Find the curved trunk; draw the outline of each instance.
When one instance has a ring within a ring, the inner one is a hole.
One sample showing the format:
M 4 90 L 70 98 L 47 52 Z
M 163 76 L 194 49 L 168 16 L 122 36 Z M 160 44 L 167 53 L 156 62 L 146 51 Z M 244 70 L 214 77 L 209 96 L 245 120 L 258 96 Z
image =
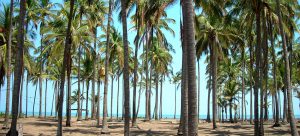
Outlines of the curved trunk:
M 18 28 L 17 47 L 16 58 L 15 65 L 14 84 L 13 88 L 12 105 L 12 119 L 10 131 L 9 130 L 8 135 L 18 135 L 17 128 L 17 122 L 19 103 L 19 97 L 21 81 L 21 78 L 23 66 L 23 55 L 24 37 L 24 27 L 25 21 L 24 23 L 25 18 L 26 8 L 26 0 L 21 0 L 20 3 L 20 10 L 19 19 L 18 24 L 19 22 Z M 13 3 L 14 2 L 10 3 L 13 4 Z M 9 14 L 12 15 L 12 14 L 13 13 Z M 9 30 L 10 32 L 12 31 L 10 30 Z

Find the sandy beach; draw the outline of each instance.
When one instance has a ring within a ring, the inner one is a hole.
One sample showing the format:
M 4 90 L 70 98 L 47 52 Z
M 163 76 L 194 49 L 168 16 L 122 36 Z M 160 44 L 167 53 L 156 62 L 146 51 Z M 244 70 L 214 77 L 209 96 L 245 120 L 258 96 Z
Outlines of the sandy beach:
M 178 124 L 179 122 L 178 120 L 170 119 L 165 119 L 158 121 L 153 120 L 151 121 L 145 122 L 142 120 L 138 120 L 138 128 L 131 128 L 131 135 L 135 136 L 136 135 L 146 136 L 150 135 L 159 136 L 164 136 L 177 135 Z M 254 127 L 248 123 L 233 123 L 235 124 L 227 123 L 218 123 L 219 127 L 215 130 L 212 130 L 212 123 L 201 122 L 199 125 L 198 132 L 200 136 L 206 136 L 210 135 L 221 136 L 234 136 L 238 135 L 249 136 L 253 135 Z M 51 136 L 56 135 L 57 124 L 56 119 L 22 118 L 18 120 L 18 124 L 22 124 L 20 125 L 23 126 L 23 132 L 24 136 Z M 95 135 L 101 135 L 101 128 L 96 127 L 96 120 L 84 120 L 77 123 L 76 118 L 72 118 L 72 127 L 63 127 L 63 131 L 64 135 L 69 136 L 75 136 L 86 135 L 90 136 Z M 289 131 L 289 124 L 284 125 L 278 128 L 272 128 L 272 123 L 267 123 L 264 125 L 265 131 L 264 131 L 266 136 L 283 135 L 290 135 Z M 123 135 L 123 121 L 114 121 L 109 123 L 110 135 L 116 136 Z M 6 129 L 0 129 L 0 136 L 5 135 L 8 130 Z M 0 118 L 1 128 L 2 128 L 4 118 Z M 300 124 L 298 122 L 298 128 L 300 128 Z

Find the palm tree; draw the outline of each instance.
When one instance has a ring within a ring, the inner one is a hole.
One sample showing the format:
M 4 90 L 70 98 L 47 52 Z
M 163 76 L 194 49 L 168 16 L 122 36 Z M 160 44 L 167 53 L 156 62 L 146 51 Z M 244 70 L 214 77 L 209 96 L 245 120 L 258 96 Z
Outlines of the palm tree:
M 20 11 L 18 32 L 18 38 L 17 43 L 18 49 L 17 47 L 16 61 L 16 65 L 14 77 L 14 82 L 12 104 L 12 118 L 11 127 L 8 133 L 8 135 L 18 135 L 17 126 L 18 111 L 19 105 L 19 97 L 22 71 L 23 65 L 23 55 L 24 37 L 24 30 L 26 7 L 26 0 L 21 0 L 20 3 Z M 10 3 L 13 4 L 13 3 L 14 2 Z
M 283 50 L 285 65 L 285 72 L 286 70 L 285 81 L 286 79 L 285 85 L 287 89 L 288 107 L 288 111 L 290 122 L 291 132 L 293 136 L 298 136 L 299 134 L 297 130 L 296 122 L 295 120 L 293 108 L 291 91 L 290 67 L 290 63 L 289 63 L 287 47 L 286 38 L 284 34 L 283 27 L 282 17 L 281 13 L 280 4 L 279 0 L 276 0 L 276 11 L 278 16 L 279 22 L 279 28 L 283 43 Z
M 9 115 L 9 109 L 10 97 L 11 79 L 11 58 L 12 34 L 13 24 L 12 26 L 13 10 L 13 6 L 14 2 L 15 1 L 11 0 L 10 4 L 10 8 L 8 9 L 7 7 L 6 14 L 4 28 L 7 28 L 8 25 L 8 30 L 6 34 L 5 33 L 6 40 L 7 38 L 6 59 L 7 63 L 6 68 L 6 75 L 7 83 L 6 81 L 7 86 L 6 93 L 6 100 L 5 117 L 5 125 L 8 125 Z M 8 13 L 9 10 L 9 15 Z
M 125 0 L 121 0 L 121 7 L 122 17 L 123 35 L 124 55 L 124 67 L 123 71 L 124 81 L 125 102 L 124 101 L 125 113 L 124 131 L 124 135 L 127 136 L 131 135 L 130 134 L 130 127 L 129 129 L 130 121 L 130 113 L 129 104 L 130 98 L 129 85 L 129 57 L 128 44 L 127 27 L 127 22 L 126 18 L 127 16 L 126 9 Z
M 74 4 L 74 0 L 71 0 L 70 3 L 70 13 L 68 17 L 68 24 L 66 34 L 66 38 L 64 52 L 63 63 L 61 71 L 61 75 L 60 92 L 59 97 L 58 120 L 58 125 L 57 134 L 58 136 L 62 136 L 62 108 L 63 110 L 62 104 L 63 106 L 64 90 L 65 76 L 66 64 L 67 66 L 67 67 L 71 67 L 70 64 L 70 60 L 71 42 L 71 29 L 73 13 Z M 70 68 L 66 68 L 68 69 Z
M 196 77 L 195 56 L 196 52 L 195 47 L 195 43 L 194 22 L 194 16 L 193 18 L 194 9 L 192 0 L 185 0 L 187 1 L 183 1 L 182 7 L 183 11 L 183 25 L 184 35 L 187 35 L 186 36 L 183 40 L 185 41 L 187 50 L 187 67 L 188 83 L 188 91 L 189 89 L 188 98 L 188 117 L 189 115 L 188 121 L 189 125 L 188 128 L 188 134 L 191 135 L 198 135 L 198 121 L 197 104 L 197 100 L 196 81 Z
M 106 32 L 107 37 L 106 38 L 107 42 L 106 42 L 105 65 L 105 73 L 104 90 L 103 108 L 103 113 L 102 128 L 101 133 L 103 134 L 107 134 L 109 133 L 108 128 L 107 119 L 107 99 L 108 81 L 108 75 L 109 57 L 110 56 L 109 54 L 110 50 L 109 52 L 110 46 L 109 48 L 110 40 L 110 24 L 112 20 L 111 15 L 112 17 L 112 14 L 113 0 L 109 0 L 109 5 L 108 20 Z
M 180 84 L 181 76 L 181 72 L 178 72 L 174 75 L 173 76 L 171 82 L 173 83 L 175 88 L 175 93 L 174 91 L 175 95 L 175 102 L 174 100 L 175 104 L 174 115 L 174 120 L 176 117 L 176 100 L 177 96 L 176 98 L 176 92 L 178 89 Z

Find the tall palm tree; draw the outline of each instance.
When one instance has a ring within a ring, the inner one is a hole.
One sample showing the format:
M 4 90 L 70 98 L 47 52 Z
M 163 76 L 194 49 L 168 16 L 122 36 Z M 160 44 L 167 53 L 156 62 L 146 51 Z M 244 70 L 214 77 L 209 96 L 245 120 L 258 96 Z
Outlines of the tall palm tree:
M 183 6 L 183 25 L 184 35 L 186 35 L 186 39 L 187 53 L 187 67 L 188 83 L 188 91 L 189 89 L 188 98 L 188 117 L 189 115 L 188 122 L 189 123 L 188 130 L 188 134 L 193 136 L 198 135 L 198 120 L 197 105 L 197 101 L 196 80 L 196 70 L 195 61 L 196 61 L 195 57 L 196 53 L 195 46 L 194 47 L 195 43 L 194 22 L 194 16 L 193 18 L 194 13 L 194 9 L 192 0 L 185 0 L 187 1 L 183 1 L 182 8 Z
M 62 114 L 63 106 L 64 91 L 65 75 L 66 65 L 70 67 L 70 61 L 71 43 L 72 39 L 71 38 L 71 28 L 72 20 L 74 9 L 74 0 L 71 0 L 70 3 L 70 13 L 68 17 L 68 22 L 66 34 L 66 38 L 64 52 L 63 63 L 61 71 L 61 78 L 60 89 L 58 109 L 58 125 L 57 134 L 58 136 L 62 136 L 62 119 L 63 121 Z
M 18 135 L 17 126 L 18 111 L 19 105 L 19 95 L 20 91 L 21 79 L 23 64 L 23 55 L 24 37 L 24 26 L 25 22 L 26 4 L 26 0 L 21 0 L 20 3 L 20 11 L 18 32 L 17 49 L 15 70 L 14 79 L 13 95 L 12 108 L 12 118 L 11 127 L 8 133 L 8 135 Z M 13 4 L 13 3 L 14 2 L 10 3 Z
M 127 27 L 127 19 L 126 6 L 126 2 L 125 0 L 121 0 L 121 7 L 122 17 L 123 35 L 124 55 L 124 68 L 123 70 L 124 84 L 125 100 L 124 104 L 125 110 L 125 114 L 124 131 L 124 135 L 126 136 L 130 136 L 130 127 L 129 129 L 130 121 L 130 113 L 129 104 L 130 100 L 129 77 L 129 57 L 128 44 Z
M 7 83 L 6 81 L 7 86 L 6 93 L 6 100 L 5 117 L 5 124 L 8 125 L 9 115 L 9 108 L 10 98 L 11 78 L 11 54 L 12 38 L 12 34 L 13 24 L 12 26 L 13 10 L 14 10 L 13 7 L 14 2 L 15 1 L 11 0 L 10 5 L 10 9 L 8 10 L 9 12 L 9 16 L 7 16 L 7 21 L 4 22 L 9 22 L 4 24 L 8 25 L 8 30 L 6 35 L 7 39 L 7 43 L 6 58 L 7 63 L 6 68 L 6 75 Z
M 106 31 L 107 38 L 106 36 L 107 43 L 106 41 L 105 60 L 105 73 L 104 90 L 103 108 L 103 113 L 102 128 L 101 133 L 103 134 L 107 134 L 109 133 L 108 129 L 107 118 L 107 100 L 108 82 L 108 75 L 109 57 L 110 56 L 109 54 L 110 50 L 109 52 L 110 46 L 109 48 L 110 40 L 110 24 L 112 20 L 112 14 L 113 0 L 109 0 L 108 19 L 107 27 Z
M 280 4 L 279 0 L 276 0 L 276 11 L 278 16 L 279 22 L 279 28 L 283 43 L 283 50 L 285 65 L 285 72 L 286 70 L 285 81 L 286 79 L 285 85 L 287 89 L 288 111 L 290 121 L 291 132 L 293 136 L 298 136 L 299 134 L 297 130 L 296 122 L 295 120 L 292 101 L 291 88 L 290 71 L 290 63 L 289 63 L 287 47 L 286 39 L 283 28 L 282 16 L 281 13 Z

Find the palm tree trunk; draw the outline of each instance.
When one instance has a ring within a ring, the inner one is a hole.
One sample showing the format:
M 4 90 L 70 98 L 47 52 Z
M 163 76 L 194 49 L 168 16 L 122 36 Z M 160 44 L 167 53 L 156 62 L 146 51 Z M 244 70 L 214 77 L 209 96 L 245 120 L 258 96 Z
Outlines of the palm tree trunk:
M 18 117 L 21 118 L 23 117 L 22 107 L 23 105 L 23 100 L 22 102 L 23 95 L 23 91 L 24 77 L 24 68 L 22 68 L 22 72 L 21 83 L 20 96 L 19 100 L 20 98 L 19 112 L 19 113 Z
M 36 98 L 37 88 L 38 84 L 36 84 L 36 87 L 34 96 L 33 109 L 33 118 L 35 115 L 35 104 Z
M 268 62 L 269 64 L 268 59 L 268 32 L 267 21 L 266 16 L 263 16 L 263 23 L 262 27 L 263 31 L 263 44 L 264 48 L 263 46 L 264 54 L 263 52 L 264 62 L 263 74 L 264 76 L 265 84 L 264 84 L 265 86 L 263 91 L 264 95 L 264 121 L 267 121 L 268 119 L 268 103 L 267 98 L 268 98 L 267 94 L 268 88 Z
M 111 110 L 110 115 L 110 119 L 112 122 L 112 118 L 113 114 L 112 116 L 113 111 L 112 113 L 113 105 L 113 82 L 114 78 L 112 74 L 111 76 L 111 104 L 110 108 Z
M 95 82 L 97 75 L 97 69 L 96 65 L 97 61 L 96 62 L 97 58 L 96 60 L 97 56 L 96 52 L 97 50 L 97 26 L 95 26 L 93 31 L 94 33 L 94 50 L 95 54 L 94 55 L 93 67 L 93 71 L 94 75 L 93 73 L 92 88 L 92 108 L 91 119 L 95 120 L 94 119 L 96 118 L 95 103 L 95 93 L 96 87 L 95 89 L 96 80 Z
M 188 85 L 187 87 L 188 82 L 187 77 L 187 47 L 186 40 L 182 40 L 186 37 L 184 32 L 183 29 L 182 22 L 180 19 L 181 40 L 182 48 L 182 72 L 181 89 L 181 109 L 180 124 L 178 129 L 178 133 L 176 134 L 181 135 L 188 136 Z
M 80 79 L 81 81 L 80 77 L 81 79 L 80 73 L 80 69 L 81 63 L 80 65 L 81 60 L 80 62 L 81 58 L 81 47 L 79 44 L 78 53 L 78 65 L 77 69 L 78 83 L 77 82 L 78 88 L 78 90 L 77 101 L 78 99 L 77 104 L 77 116 L 78 114 L 77 119 L 77 121 L 81 121 L 82 119 L 82 112 L 81 107 L 80 109 L 82 103 L 80 103 L 81 99 L 80 82 L 81 84 Z
M 41 58 L 40 65 L 40 69 L 39 73 L 40 71 L 39 80 L 39 91 L 40 95 L 39 99 L 40 97 L 39 108 L 39 118 L 42 118 L 42 92 L 43 86 L 42 88 L 43 81 L 42 77 L 43 69 L 43 61 Z M 41 47 L 40 56 L 42 56 L 43 48 L 43 34 L 41 34 Z
M 148 98 L 148 112 L 149 120 L 151 120 L 151 101 L 152 87 L 152 71 L 153 73 L 152 69 L 152 65 L 150 61 L 150 74 L 149 83 L 150 81 L 149 85 L 149 89 L 147 93 L 149 94 L 147 94 Z
M 105 73 L 104 90 L 103 108 L 103 113 L 102 128 L 101 133 L 103 134 L 107 134 L 109 133 L 108 129 L 107 118 L 107 100 L 108 82 L 108 71 L 110 51 L 110 46 L 109 48 L 110 42 L 110 25 L 112 18 L 112 13 L 113 1 L 111 0 L 109 0 L 109 6 L 108 21 L 107 26 L 106 39 L 107 43 L 106 44 L 105 67 Z
M 286 93 L 287 95 L 286 90 L 286 89 L 287 88 L 283 87 L 283 91 L 282 89 L 284 99 L 283 102 L 283 118 L 282 123 L 285 123 L 283 124 L 287 123 L 287 98 Z M 285 81 L 285 78 L 284 79 Z
M 174 90 L 175 95 L 175 99 L 174 104 L 175 102 L 174 113 L 174 120 L 176 117 L 176 90 L 177 92 L 176 86 L 176 82 L 175 84 L 175 92 Z
M 9 116 L 10 103 L 10 99 L 11 77 L 11 50 L 12 42 L 11 44 L 12 38 L 12 32 L 13 24 L 12 26 L 13 11 L 14 11 L 13 7 L 14 1 L 12 0 L 10 2 L 10 10 L 9 27 L 7 41 L 6 62 L 7 60 L 6 71 L 7 86 L 6 93 L 6 103 L 5 114 L 5 118 L 4 122 L 5 126 L 8 126 Z
M 45 108 L 44 113 L 44 118 L 46 118 L 47 110 L 46 111 L 47 103 L 47 89 L 48 85 L 47 87 L 48 79 L 46 79 L 46 83 L 45 94 L 45 98 L 44 96 L 45 101 L 44 110 Z
M 63 121 L 62 113 L 63 107 L 64 91 L 65 79 L 65 75 L 66 65 L 70 64 L 70 62 L 68 62 L 70 57 L 71 47 L 71 26 L 73 14 L 74 2 L 76 0 L 71 0 L 70 3 L 70 13 L 68 17 L 68 25 L 66 33 L 66 38 L 64 52 L 64 56 L 63 63 L 61 71 L 61 78 L 59 99 L 58 106 L 58 123 L 57 136 L 62 136 L 62 119 Z
M 229 109 L 230 114 L 229 112 L 230 118 L 230 122 L 233 123 L 234 123 L 232 116 L 232 104 L 233 106 L 232 100 L 229 101 L 230 111 Z
M 71 99 L 70 101 L 71 93 L 71 77 L 70 79 L 71 71 L 71 58 L 70 53 L 68 57 L 67 73 L 67 98 L 66 113 L 66 118 L 67 116 L 66 123 L 66 127 L 70 127 L 71 125 Z M 71 44 L 70 46 L 72 46 Z
M 198 108 L 197 106 L 198 110 L 198 120 L 200 123 L 200 57 L 197 62 L 198 70 Z
M 161 88 L 160 93 L 160 117 L 159 117 L 161 120 L 162 116 L 162 108 L 163 110 L 162 106 L 162 101 L 163 103 L 162 98 L 163 92 L 162 94 L 163 90 L 163 76 L 161 76 L 160 85 L 160 90 Z M 175 109 L 175 111 L 176 111 L 176 110 Z
M 116 116 L 118 117 L 116 117 L 118 121 L 119 106 L 119 77 L 121 76 L 117 75 L 118 76 L 117 80 L 118 84 L 117 88 L 118 86 L 117 95 L 117 115 Z
M 253 124 L 253 104 L 252 106 L 253 102 L 253 97 L 252 99 L 253 95 L 253 63 L 254 57 L 253 53 L 252 38 L 253 38 L 251 34 L 249 42 L 249 46 L 250 62 L 250 68 L 249 72 L 250 80 L 250 124 Z
M 17 45 L 17 49 L 15 65 L 14 84 L 13 88 L 12 107 L 12 119 L 10 131 L 9 130 L 8 135 L 18 135 L 17 128 L 17 122 L 19 103 L 19 97 L 22 71 L 23 67 L 23 55 L 24 37 L 24 27 L 25 21 L 24 23 L 25 18 L 26 8 L 26 0 L 21 0 L 20 2 L 20 6 L 19 23 L 18 32 Z M 13 3 L 14 2 L 10 3 L 13 4 Z
M 98 83 L 97 81 L 98 87 L 97 85 L 98 89 L 97 87 L 98 93 L 98 99 L 97 108 L 97 112 L 96 117 L 97 115 L 96 119 L 97 117 L 97 126 L 100 127 L 100 97 L 101 99 L 100 94 L 101 96 L 100 91 L 100 77 Z
M 86 110 L 85 108 L 86 111 L 85 120 L 88 120 L 89 112 L 88 108 L 89 94 L 89 81 L 90 83 L 89 79 L 87 79 L 86 84 Z
M 52 100 L 51 105 L 52 103 L 51 108 L 51 112 L 50 116 L 54 115 L 53 114 L 54 101 L 56 92 L 57 90 L 56 84 L 55 82 L 54 88 Z
M 285 73 L 286 80 L 285 85 L 287 88 L 287 93 L 288 109 L 288 113 L 290 121 L 291 133 L 294 136 L 298 136 L 299 134 L 297 130 L 297 127 L 294 115 L 292 99 L 291 90 L 290 72 L 290 66 L 288 56 L 287 46 L 286 41 L 286 37 L 284 36 L 283 25 L 282 19 L 281 15 L 280 4 L 279 0 L 276 0 L 277 14 L 279 18 L 279 23 L 280 33 L 282 38 L 283 44 L 283 50 L 285 63 L 285 67 L 286 75 Z
M 146 100 L 145 105 L 146 103 L 145 110 L 145 120 L 150 120 L 149 113 L 148 115 L 149 111 L 148 111 L 149 109 L 149 99 L 148 101 L 149 97 L 148 98 L 149 91 L 148 89 L 149 85 L 148 87 L 149 75 L 149 71 L 148 66 L 149 68 L 148 58 L 149 46 L 148 42 L 151 40 L 149 40 L 148 31 L 148 27 L 146 27 L 146 56 L 145 61 L 146 65 L 145 69 L 146 68 L 145 72 L 146 74 L 146 86 L 145 95 L 146 99 L 144 100 Z M 151 78 L 150 81 L 151 83 Z
M 27 119 L 28 115 L 28 88 L 29 78 L 29 74 L 27 70 L 26 86 L 26 111 L 25 116 Z
M 137 74 L 138 66 L 138 48 L 140 36 L 139 37 L 140 29 L 140 25 L 139 21 L 140 22 L 138 18 L 136 18 L 136 19 L 137 33 L 135 43 L 134 66 L 134 73 L 133 90 L 133 110 L 132 108 L 133 113 L 132 126 L 135 127 L 137 126 L 136 119 L 137 119 L 136 102 L 136 94 L 138 73 Z M 136 1 L 137 5 L 136 10 L 136 15 L 140 14 L 139 13 L 139 0 Z
M 257 67 L 255 68 L 254 81 L 255 79 L 254 92 L 254 115 L 255 131 L 254 135 L 256 136 L 260 135 L 259 121 L 258 114 L 259 116 L 258 107 L 258 92 L 260 88 L 261 90 L 260 77 L 260 68 L 261 50 L 261 30 L 260 23 L 261 25 L 260 15 L 261 9 L 260 4 L 261 6 L 260 0 L 257 1 L 256 10 L 256 32 L 257 36 L 256 41 L 257 39 L 257 45 L 255 49 L 256 57 L 255 64 Z
M 211 122 L 210 115 L 210 100 L 211 96 L 210 98 L 211 92 L 211 85 L 210 85 L 208 91 L 208 96 L 207 109 L 207 117 L 206 121 L 209 122 Z M 209 82 L 212 82 L 211 81 L 211 75 L 209 72 Z M 208 83 L 210 84 L 212 83 Z
M 245 50 L 243 46 L 242 48 L 242 55 L 241 53 L 242 57 L 242 61 L 241 59 L 242 63 L 242 104 L 241 109 L 242 107 L 241 118 L 242 122 L 244 122 L 244 110 L 245 102 L 244 104 L 245 98 L 245 82 L 244 78 L 245 72 L 245 57 L 244 59 Z
M 212 91 L 213 107 L 213 129 L 216 129 L 217 128 L 216 124 L 216 120 L 217 114 L 216 116 L 217 110 L 216 112 L 217 108 L 216 94 L 217 92 L 217 62 L 218 52 L 216 48 L 217 45 L 218 47 L 218 44 L 216 43 L 212 46 L 212 50 L 211 54 L 212 58 L 211 64 L 212 62 L 212 75 L 213 79 L 212 84 Z
M 129 105 L 130 103 L 130 99 L 129 76 L 129 59 L 128 44 L 127 27 L 127 22 L 126 18 L 127 16 L 126 9 L 125 0 L 121 0 L 121 9 L 122 17 L 123 35 L 124 55 L 124 67 L 123 71 L 124 83 L 125 101 L 125 106 L 124 104 L 125 110 L 125 114 L 124 131 L 124 136 L 129 136 L 130 134 L 130 127 L 129 129 L 130 121 L 130 109 Z
M 155 120 L 158 120 L 158 92 L 159 94 L 158 89 L 159 91 L 158 84 L 158 74 L 156 71 L 155 76 L 156 74 L 155 80 L 156 78 L 155 85 L 156 83 L 155 87 L 156 86 L 155 101 L 155 117 L 154 115 Z
M 269 27 L 268 27 L 269 32 L 270 40 L 272 51 L 273 70 L 272 73 L 273 71 L 273 82 L 274 82 L 273 84 L 275 92 L 274 96 L 275 108 L 274 106 L 275 110 L 275 118 L 273 127 L 280 127 L 281 125 L 279 123 L 279 102 L 281 102 L 277 100 L 279 100 L 277 94 L 278 87 L 277 86 L 277 72 L 276 72 L 277 70 L 276 57 L 274 41 L 273 32 L 273 28 L 271 20 L 268 21 Z
M 189 122 L 188 129 L 188 135 L 197 136 L 198 134 L 198 125 L 197 100 L 196 79 L 196 68 L 195 64 L 196 58 L 195 60 L 196 53 L 194 44 L 195 44 L 194 23 L 194 10 L 193 1 L 191 0 L 185 0 L 183 3 L 183 26 L 184 34 L 187 36 L 182 40 L 186 40 L 187 56 L 187 68 L 188 86 L 188 124 Z
M 139 90 L 138 103 L 136 115 L 138 116 L 139 111 L 140 107 L 140 101 L 141 95 L 142 91 L 141 93 L 142 85 L 142 78 L 143 80 L 142 76 L 143 77 L 141 72 L 140 85 Z

